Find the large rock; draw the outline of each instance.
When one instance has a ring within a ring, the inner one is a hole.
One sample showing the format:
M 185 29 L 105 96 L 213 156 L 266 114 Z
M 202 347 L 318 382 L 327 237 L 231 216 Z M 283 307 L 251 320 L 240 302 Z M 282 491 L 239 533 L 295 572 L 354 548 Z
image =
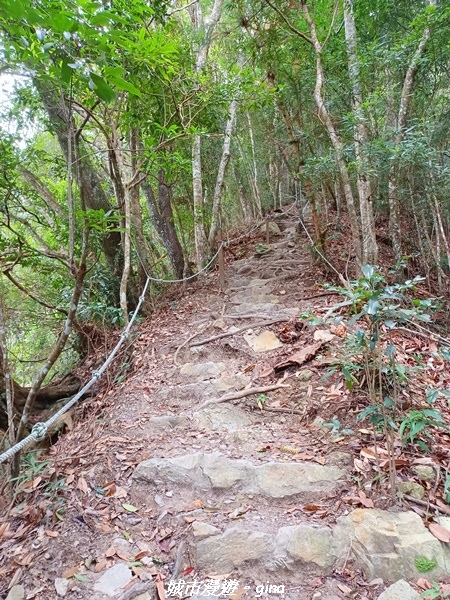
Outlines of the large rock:
M 276 540 L 276 564 L 281 564 L 294 569 L 299 562 L 312 572 L 318 572 L 322 574 L 331 574 L 336 565 L 345 555 L 348 550 L 349 542 L 349 537 L 344 529 L 337 527 L 333 529 L 329 527 L 316 527 L 306 524 L 296 526 L 282 527 L 278 532 Z
M 419 556 L 424 556 L 431 560 L 436 560 L 438 566 L 427 574 L 427 578 L 436 579 L 448 573 L 448 565 L 450 565 L 450 551 L 447 546 L 436 539 L 424 525 L 421 518 L 413 512 L 394 513 L 380 510 L 356 509 L 347 516 L 338 519 L 338 523 L 347 529 L 353 539 L 351 548 L 358 566 L 362 569 L 368 579 L 381 578 L 386 581 L 394 581 L 404 578 L 410 580 L 417 579 L 420 575 L 415 566 L 415 559 Z
M 266 231 L 267 226 L 270 234 L 279 235 L 281 232 L 280 228 L 276 222 L 270 220 L 266 226 L 266 223 L 263 223 L 260 228 L 260 232 L 261 232 L 265 233 Z
M 336 467 L 329 467 L 307 462 L 283 463 L 268 463 L 257 465 L 245 460 L 233 460 L 218 452 L 207 454 L 198 453 L 171 458 L 154 458 L 140 463 L 133 474 L 134 479 L 145 481 L 152 485 L 160 483 L 176 484 L 202 491 L 233 489 L 240 492 L 275 498 L 297 496 L 306 500 L 313 500 L 335 492 L 341 479 L 345 476 L 345 471 Z
M 250 334 L 245 334 L 244 338 L 253 351 L 259 353 L 268 351 L 276 349 L 282 346 L 282 343 L 272 331 L 266 330 L 258 335 Z
M 421 598 L 420 594 L 411 587 L 407 582 L 403 580 L 399 580 L 384 591 L 378 598 L 378 600 L 420 600 Z
M 302 463 L 298 462 L 292 463 L 276 462 L 264 464 L 254 469 L 256 477 L 256 482 L 255 491 L 258 490 L 263 495 L 274 498 L 280 498 L 298 495 L 304 495 L 310 498 L 313 496 L 318 498 L 322 495 L 326 496 L 336 485 L 336 483 L 346 472 L 335 467 L 328 467 L 313 463 L 307 462 Z
M 5 600 L 24 600 L 25 596 L 25 590 L 23 586 L 21 585 L 17 585 L 12 587 L 8 594 L 8 595 Z
M 227 573 L 250 562 L 258 560 L 264 563 L 269 556 L 273 554 L 274 536 L 266 533 L 250 530 L 243 530 L 236 528 L 231 528 L 222 534 L 209 537 L 201 541 L 197 545 L 197 567 L 207 572 Z
M 276 533 L 267 533 L 257 530 L 234 527 L 227 530 L 222 534 L 211 536 L 196 543 L 197 567 L 208 572 L 226 573 L 238 569 L 243 570 L 247 567 L 250 573 L 258 560 L 258 566 L 272 573 L 276 573 L 289 571 L 292 577 L 303 579 L 305 575 L 312 576 L 330 575 L 340 562 L 344 561 L 347 553 L 349 540 L 343 535 L 336 537 L 330 527 L 318 527 L 304 524 L 299 526 L 283 527 Z
M 262 289 L 258 288 L 249 288 L 248 290 L 235 293 L 230 298 L 230 303 L 236 305 L 243 304 L 247 305 L 250 303 L 262 304 L 265 303 L 279 303 L 279 298 L 276 296 L 268 293 L 269 290 Z
M 217 363 L 211 362 L 205 363 L 185 363 L 180 369 L 180 375 L 187 376 L 194 378 L 199 381 L 203 381 L 220 377 L 226 369 L 225 364 L 221 362 Z
M 235 431 L 251 425 L 252 421 L 246 412 L 242 408 L 224 403 L 210 406 L 198 412 L 194 413 L 193 417 L 200 429 L 217 430 L 224 429 L 230 431 Z
M 110 597 L 116 596 L 124 585 L 132 579 L 133 575 L 131 571 L 125 563 L 118 563 L 106 571 L 94 585 L 94 590 Z

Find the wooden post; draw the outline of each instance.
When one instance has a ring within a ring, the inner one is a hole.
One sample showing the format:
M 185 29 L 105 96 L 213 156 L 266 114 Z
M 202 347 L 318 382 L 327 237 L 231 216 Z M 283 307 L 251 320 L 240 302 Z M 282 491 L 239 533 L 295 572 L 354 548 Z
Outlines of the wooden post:
M 222 242 L 222 231 L 220 228 L 217 235 L 219 245 L 220 243 L 218 256 L 219 272 L 219 286 L 222 293 L 225 289 L 225 269 L 224 252 L 224 248 Z
M 266 218 L 265 228 L 266 236 L 266 244 L 269 244 L 270 242 L 270 238 L 269 219 L 269 215 L 267 215 Z

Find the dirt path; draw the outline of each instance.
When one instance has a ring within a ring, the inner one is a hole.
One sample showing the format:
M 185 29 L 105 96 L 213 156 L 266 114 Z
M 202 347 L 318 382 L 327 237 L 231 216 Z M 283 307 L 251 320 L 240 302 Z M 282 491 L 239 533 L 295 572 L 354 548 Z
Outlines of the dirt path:
M 20 553 L 12 542 L 5 549 L 10 567 L 13 551 L 28 598 L 43 598 L 147 600 L 156 598 L 156 587 L 180 598 L 279 598 L 294 600 L 353 598 L 377 598 L 384 582 L 412 576 L 419 540 L 435 553 L 440 569 L 449 557 L 426 536 L 421 519 L 412 513 L 397 514 L 358 509 L 351 512 L 341 497 L 354 494 L 353 463 L 354 438 L 332 435 L 320 425 L 334 416 L 345 426 L 351 404 L 336 375 L 324 381 L 327 361 L 340 341 L 329 332 L 305 327 L 298 317 L 312 305 L 308 298 L 320 293 L 305 240 L 297 235 L 295 217 L 280 215 L 268 246 L 261 238 L 248 257 L 230 263 L 226 273 L 226 292 L 200 290 L 187 294 L 156 319 L 141 325 L 141 334 L 134 347 L 133 374 L 109 394 L 106 412 L 86 417 L 50 451 L 55 482 L 64 477 L 67 488 L 59 495 L 61 506 L 55 508 L 55 497 L 42 507 L 41 523 L 23 543 Z M 323 296 L 313 302 L 332 305 L 336 298 Z

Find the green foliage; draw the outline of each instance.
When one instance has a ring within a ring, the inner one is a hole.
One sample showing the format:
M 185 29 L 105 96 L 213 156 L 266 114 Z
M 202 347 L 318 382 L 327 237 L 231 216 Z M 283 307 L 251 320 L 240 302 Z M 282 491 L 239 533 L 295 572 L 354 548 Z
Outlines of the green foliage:
M 427 557 L 423 556 L 416 556 L 415 561 L 415 565 L 419 573 L 425 573 L 433 570 L 438 565 L 437 561 L 433 558 L 434 559 L 428 559 Z
M 400 424 L 399 433 L 403 443 L 408 442 L 412 444 L 417 443 L 423 450 L 429 452 L 429 447 L 420 439 L 420 435 L 432 438 L 431 432 L 427 431 L 430 427 L 435 427 L 447 429 L 446 423 L 439 411 L 432 409 L 424 409 L 420 410 L 410 410 Z
M 442 600 L 450 597 L 450 592 L 446 591 L 442 591 L 440 586 L 438 582 L 433 582 L 432 587 L 426 590 L 421 593 L 421 597 L 430 600 Z
M 430 318 L 429 311 L 435 309 L 438 304 L 434 299 L 425 301 L 410 299 L 416 284 L 422 281 L 420 277 L 405 282 L 389 285 L 382 274 L 373 266 L 365 265 L 362 270 L 363 277 L 350 283 L 348 288 L 330 288 L 351 299 L 354 316 L 349 321 L 349 325 L 354 327 L 347 337 L 344 357 L 339 362 L 348 388 L 353 389 L 365 381 L 370 404 L 358 414 L 357 421 L 367 420 L 376 430 L 384 432 L 389 452 L 394 453 L 393 436 L 397 431 L 403 444 L 417 444 L 423 451 L 430 451 L 423 438 L 432 438 L 432 428 L 448 428 L 440 412 L 433 408 L 411 409 L 403 416 L 398 400 L 401 388 L 406 387 L 412 368 L 398 361 L 396 342 L 392 333 L 399 325 L 416 321 L 428 322 Z M 429 405 L 433 404 L 439 394 L 434 390 L 428 390 L 426 400 Z M 395 472 L 391 471 L 391 488 L 395 490 Z

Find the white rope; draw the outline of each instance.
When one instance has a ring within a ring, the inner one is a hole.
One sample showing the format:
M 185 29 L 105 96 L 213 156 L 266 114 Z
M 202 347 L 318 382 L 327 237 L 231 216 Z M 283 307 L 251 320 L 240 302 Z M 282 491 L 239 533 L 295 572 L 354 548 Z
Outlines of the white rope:
M 49 427 L 54 423 L 76 403 L 94 384 L 103 374 L 110 364 L 125 340 L 126 340 L 137 316 L 146 294 L 150 280 L 148 277 L 137 306 L 126 328 L 122 333 L 118 342 L 108 357 L 99 370 L 93 372 L 90 381 L 68 402 L 45 423 L 41 422 L 34 425 L 29 435 L 25 438 L 0 455 L 0 464 L 11 458 L 20 451 L 32 443 L 43 439 L 47 433 Z
M 29 435 L 0 455 L 0 464 L 8 460 L 29 445 L 33 443 L 41 440 L 45 437 L 50 426 L 52 425 L 64 414 L 98 381 L 110 364 L 125 340 L 126 340 L 137 316 L 147 291 L 150 281 L 161 283 L 181 283 L 192 279 L 198 276 L 212 265 L 222 248 L 249 235 L 264 223 L 263 221 L 256 225 L 247 233 L 233 239 L 221 242 L 217 251 L 205 267 L 193 275 L 182 279 L 172 280 L 167 280 L 154 278 L 147 274 L 147 279 L 142 293 L 137 306 L 126 328 L 122 333 L 118 342 L 108 357 L 99 370 L 93 372 L 90 381 L 67 403 L 49 419 L 45 422 L 36 423 L 33 427 Z

